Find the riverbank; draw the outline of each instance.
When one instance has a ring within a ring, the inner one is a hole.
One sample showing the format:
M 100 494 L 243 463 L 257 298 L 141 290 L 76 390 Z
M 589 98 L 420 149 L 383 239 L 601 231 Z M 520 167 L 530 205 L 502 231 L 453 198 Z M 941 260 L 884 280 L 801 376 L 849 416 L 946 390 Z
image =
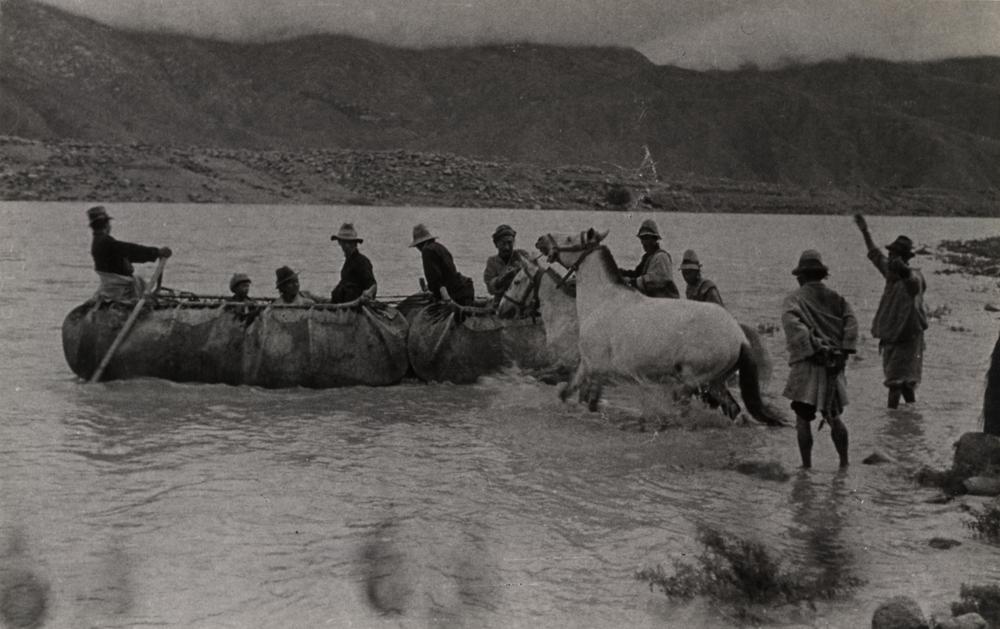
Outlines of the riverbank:
M 2 200 L 270 204 L 322 204 L 577 209 L 790 214 L 846 214 L 860 211 L 872 215 L 995 216 L 1000 205 L 1000 194 L 995 190 L 970 191 L 920 188 L 871 189 L 848 191 L 835 188 L 809 188 L 724 179 L 652 177 L 650 172 L 568 165 L 553 168 L 524 163 L 468 158 L 451 154 L 400 150 L 368 151 L 345 149 L 317 149 L 293 152 L 134 144 L 105 144 L 85 142 L 45 142 L 0 135 L 0 196 Z

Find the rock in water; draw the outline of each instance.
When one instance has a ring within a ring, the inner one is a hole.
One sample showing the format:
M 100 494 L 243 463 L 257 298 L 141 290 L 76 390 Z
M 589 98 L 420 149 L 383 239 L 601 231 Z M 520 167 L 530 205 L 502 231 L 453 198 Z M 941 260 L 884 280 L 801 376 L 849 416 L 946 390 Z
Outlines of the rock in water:
M 911 597 L 897 596 L 881 604 L 876 610 L 873 616 L 871 625 L 872 629 L 929 629 L 929 626 L 918 604 Z
M 863 464 L 870 465 L 874 465 L 888 463 L 892 462 L 892 459 L 883 453 L 878 451 L 875 451 L 864 459 L 862 461 Z
M 972 495 L 987 496 L 995 496 L 1000 495 L 1000 478 L 981 476 L 974 476 L 964 480 L 963 484 L 967 492 Z
M 983 617 L 976 613 L 969 613 L 949 618 L 936 619 L 933 625 L 933 629 L 989 629 L 989 625 Z
M 13 629 L 27 629 L 41 627 L 44 623 L 48 602 L 48 585 L 42 581 L 31 571 L 21 568 L 15 568 L 4 572 L 0 578 L 0 618 L 3 622 L 3 626 Z
M 928 545 L 932 547 L 932 548 L 946 550 L 961 545 L 961 542 L 953 539 L 939 537 L 935 537 L 929 540 Z
M 960 478 L 965 478 L 982 475 L 991 475 L 1000 468 L 1000 437 L 978 432 L 969 432 L 962 435 L 957 443 L 953 461 L 952 472 Z

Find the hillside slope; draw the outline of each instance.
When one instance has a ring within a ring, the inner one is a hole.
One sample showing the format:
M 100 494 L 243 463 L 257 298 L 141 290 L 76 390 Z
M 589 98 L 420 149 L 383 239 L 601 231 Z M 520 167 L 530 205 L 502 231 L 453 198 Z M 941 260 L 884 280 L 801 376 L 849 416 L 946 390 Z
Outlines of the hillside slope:
M 930 187 L 984 193 L 1000 187 L 1000 59 L 989 58 L 906 64 L 857 59 L 770 71 L 698 72 L 655 66 L 634 50 L 521 45 L 423 50 L 398 49 L 343 36 L 318 36 L 266 44 L 234 44 L 161 34 L 125 32 L 27 0 L 7 0 L 0 29 L 0 134 L 52 141 L 64 140 L 270 150 L 343 149 L 422 151 L 553 166 L 580 164 L 612 171 L 636 167 L 648 145 L 662 179 L 712 177 L 806 187 L 834 187 L 854 194 L 857 189 Z

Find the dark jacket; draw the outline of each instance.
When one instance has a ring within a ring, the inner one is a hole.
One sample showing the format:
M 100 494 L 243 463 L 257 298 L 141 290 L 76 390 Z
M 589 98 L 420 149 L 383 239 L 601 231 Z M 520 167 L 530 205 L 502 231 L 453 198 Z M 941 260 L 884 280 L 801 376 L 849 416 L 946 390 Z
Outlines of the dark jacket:
M 156 261 L 159 257 L 159 248 L 146 246 L 117 240 L 109 234 L 102 233 L 93 235 L 91 251 L 96 271 L 129 276 L 133 276 L 133 268 L 132 263 L 142 263 Z
M 360 297 L 362 292 L 376 283 L 371 262 L 368 258 L 356 250 L 345 259 L 341 272 L 341 282 L 331 291 L 331 303 L 343 303 L 352 301 Z
M 431 241 L 421 248 L 421 254 L 424 274 L 428 287 L 435 299 L 440 299 L 440 288 L 444 286 L 453 300 L 460 305 L 472 305 L 474 301 L 474 288 L 472 280 L 459 273 L 454 264 L 453 258 L 448 249 L 436 241 Z

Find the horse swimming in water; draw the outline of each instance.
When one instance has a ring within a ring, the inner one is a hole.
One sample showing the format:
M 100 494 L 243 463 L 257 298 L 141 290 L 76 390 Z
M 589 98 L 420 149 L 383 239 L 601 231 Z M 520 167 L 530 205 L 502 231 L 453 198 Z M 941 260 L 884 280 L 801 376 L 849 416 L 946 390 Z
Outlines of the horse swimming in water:
M 760 367 L 745 333 L 730 313 L 719 305 L 687 300 L 650 298 L 626 285 L 609 250 L 600 244 L 606 234 L 591 229 L 576 235 L 547 234 L 539 239 L 537 247 L 548 254 L 550 261 L 556 261 L 577 273 L 577 308 L 580 362 L 573 379 L 560 395 L 565 399 L 582 384 L 617 376 L 635 380 L 664 381 L 679 385 L 685 393 L 694 393 L 704 386 L 715 387 L 738 368 L 741 395 L 751 416 L 765 424 L 784 425 L 784 421 L 765 406 L 760 391 Z

